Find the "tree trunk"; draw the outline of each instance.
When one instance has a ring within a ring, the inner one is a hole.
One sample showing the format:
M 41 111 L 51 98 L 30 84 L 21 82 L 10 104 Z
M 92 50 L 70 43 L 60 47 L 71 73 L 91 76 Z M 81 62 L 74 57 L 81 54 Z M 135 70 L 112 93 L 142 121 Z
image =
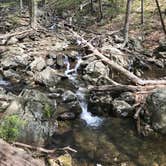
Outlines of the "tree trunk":
M 160 16 L 161 22 L 163 29 L 163 30 L 166 36 L 166 29 L 162 15 L 160 7 L 158 0 L 155 0 L 158 10 Z
M 29 4 L 29 8 L 30 20 L 30 26 L 34 29 L 38 28 L 37 27 L 37 0 L 30 0 Z
M 141 0 L 141 25 L 145 24 L 144 23 L 144 0 Z
M 102 0 L 97 1 L 99 2 L 99 22 L 103 17 L 102 4 Z
M 20 0 L 20 16 L 22 14 L 23 8 L 23 0 Z
M 93 7 L 93 0 L 90 0 L 90 7 L 91 13 L 92 15 L 94 10 Z
M 124 27 L 124 46 L 127 44 L 128 40 L 129 26 L 129 19 L 131 10 L 131 6 L 132 0 L 127 0 L 126 9 L 126 13 Z

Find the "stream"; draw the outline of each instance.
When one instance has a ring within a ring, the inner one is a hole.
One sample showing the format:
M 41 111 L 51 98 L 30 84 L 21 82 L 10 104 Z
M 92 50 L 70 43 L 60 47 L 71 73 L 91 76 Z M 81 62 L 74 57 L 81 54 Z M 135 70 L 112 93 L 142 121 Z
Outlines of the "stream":
M 96 116 L 92 115 L 88 110 L 88 102 L 86 98 L 86 88 L 84 84 L 79 82 L 78 75 L 77 71 L 82 60 L 80 56 L 77 57 L 77 62 L 74 68 L 72 70 L 69 60 L 66 55 L 64 62 L 66 66 L 65 74 L 74 86 L 76 90 L 75 91 L 77 98 L 82 109 L 82 112 L 79 119 L 69 122 L 61 122 L 60 127 L 61 133 L 55 133 L 53 137 L 53 146 L 58 147 L 70 146 L 78 151 L 78 152 L 72 155 L 74 161 L 73 164 L 75 166 L 129 166 L 127 165 L 136 166 L 165 166 L 166 160 L 166 142 L 164 137 L 160 136 L 153 136 L 143 137 L 139 136 L 136 132 L 135 123 L 132 119 L 125 119 L 109 117 L 107 118 L 103 118 Z

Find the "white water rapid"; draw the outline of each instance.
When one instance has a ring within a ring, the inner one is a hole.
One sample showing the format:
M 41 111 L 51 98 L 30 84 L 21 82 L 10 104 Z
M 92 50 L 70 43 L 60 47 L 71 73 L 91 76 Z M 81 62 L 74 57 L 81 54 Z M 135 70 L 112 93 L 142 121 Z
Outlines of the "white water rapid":
M 81 108 L 82 109 L 81 118 L 82 119 L 86 122 L 88 126 L 97 127 L 101 124 L 103 120 L 97 116 L 93 116 L 90 111 L 89 113 L 88 111 L 88 104 L 86 98 L 86 88 L 80 87 L 79 88 L 76 93 L 77 97 L 78 100 Z M 68 57 L 69 56 L 65 56 L 64 63 L 66 65 L 66 69 L 65 74 L 74 84 L 78 86 L 79 83 L 77 79 L 77 75 L 78 75 L 77 71 L 82 61 L 81 56 L 78 56 L 77 58 L 77 62 L 74 68 L 75 69 L 70 69 L 70 63 Z

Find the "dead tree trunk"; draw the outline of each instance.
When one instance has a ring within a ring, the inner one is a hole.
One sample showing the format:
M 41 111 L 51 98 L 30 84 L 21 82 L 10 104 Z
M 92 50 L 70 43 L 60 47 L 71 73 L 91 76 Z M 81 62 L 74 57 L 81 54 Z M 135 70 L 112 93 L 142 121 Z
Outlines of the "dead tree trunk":
M 132 0 L 127 0 L 126 9 L 126 11 L 125 20 L 123 34 L 124 32 L 124 40 L 123 47 L 126 47 L 124 46 L 128 43 L 128 39 L 129 27 L 129 20 L 131 9 Z
M 158 10 L 160 17 L 161 22 L 163 30 L 166 36 L 166 29 L 162 15 L 160 7 L 158 0 L 155 0 Z
M 30 0 L 29 5 L 29 9 L 30 21 L 30 25 L 33 29 L 37 29 L 37 0 Z

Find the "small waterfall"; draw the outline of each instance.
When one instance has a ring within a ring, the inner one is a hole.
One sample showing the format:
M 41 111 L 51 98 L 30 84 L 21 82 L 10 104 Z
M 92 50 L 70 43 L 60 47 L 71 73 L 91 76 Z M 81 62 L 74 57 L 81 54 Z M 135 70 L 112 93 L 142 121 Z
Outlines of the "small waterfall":
M 102 119 L 97 116 L 93 116 L 90 111 L 89 113 L 88 110 L 88 104 L 86 98 L 86 88 L 80 87 L 79 88 L 76 93 L 78 101 L 79 101 L 80 106 L 82 110 L 81 117 L 81 119 L 85 120 L 88 126 L 96 127 L 100 125 L 102 123 Z M 77 62 L 74 68 L 75 69 L 70 69 L 70 63 L 68 57 L 69 56 L 65 56 L 64 63 L 66 65 L 66 69 L 65 74 L 70 80 L 78 86 L 79 84 L 78 80 L 77 82 L 78 69 L 82 61 L 82 60 L 81 56 L 77 56 Z

